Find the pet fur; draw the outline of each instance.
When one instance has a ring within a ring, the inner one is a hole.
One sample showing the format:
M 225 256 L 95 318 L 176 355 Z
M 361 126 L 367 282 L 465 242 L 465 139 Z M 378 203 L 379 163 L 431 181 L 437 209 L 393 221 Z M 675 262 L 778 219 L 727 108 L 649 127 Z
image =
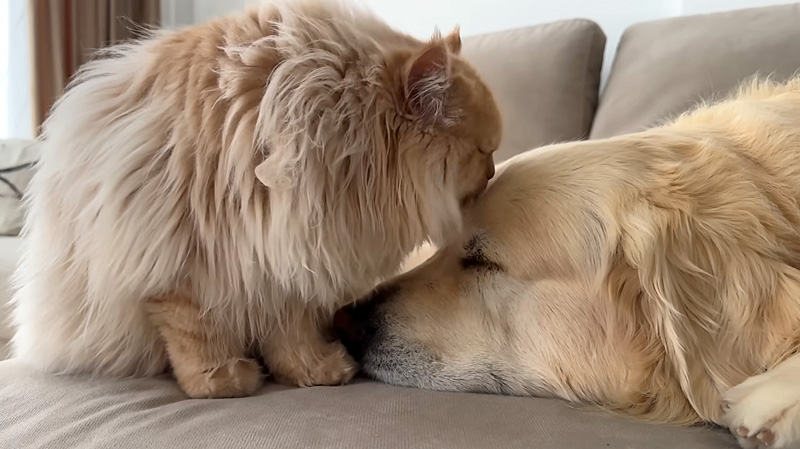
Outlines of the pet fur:
M 783 83 L 753 82 L 725 101 L 700 106 L 665 125 L 644 132 L 602 140 L 558 144 L 520 155 L 498 166 L 498 174 L 466 218 L 461 243 L 444 246 L 427 260 L 424 253 L 414 255 L 408 265 L 417 267 L 376 289 L 371 296 L 338 313 L 335 319 L 343 340 L 371 376 L 392 383 L 433 389 L 557 397 L 652 421 L 680 424 L 711 422 L 730 427 L 744 448 L 783 448 L 800 440 L 800 92 L 799 78 Z
M 332 384 L 348 381 L 354 365 L 340 344 L 323 334 L 333 311 L 396 272 L 406 253 L 427 239 L 442 243 L 450 230 L 461 227 L 461 205 L 483 189 L 495 170 L 490 156 L 500 141 L 500 118 L 493 98 L 474 70 L 458 56 L 461 44 L 458 31 L 423 42 L 393 30 L 359 5 L 330 1 L 297 0 L 267 3 L 256 9 L 183 30 L 153 32 L 150 37 L 104 51 L 77 74 L 43 126 L 40 161 L 27 198 L 26 250 L 15 277 L 13 348 L 15 356 L 45 371 L 117 376 L 151 375 L 165 371 L 169 361 L 184 390 L 193 397 L 241 396 L 253 392 L 261 382 L 258 367 L 251 357 L 262 355 L 278 380 L 297 385 Z

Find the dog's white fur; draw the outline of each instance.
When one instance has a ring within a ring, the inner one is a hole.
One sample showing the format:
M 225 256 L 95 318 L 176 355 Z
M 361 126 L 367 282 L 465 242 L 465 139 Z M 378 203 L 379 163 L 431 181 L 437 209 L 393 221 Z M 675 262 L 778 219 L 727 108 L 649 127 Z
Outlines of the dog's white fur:
M 636 134 L 602 140 L 561 144 L 520 155 L 500 165 L 497 175 L 468 218 L 464 244 L 445 247 L 421 265 L 380 288 L 370 322 L 382 327 L 363 350 L 365 371 L 388 382 L 432 388 L 551 396 L 593 404 L 648 420 L 676 423 L 715 422 L 729 427 L 745 448 L 764 447 L 783 448 L 800 441 L 800 120 L 800 81 L 800 77 L 783 84 L 763 82 L 744 87 L 739 94 L 718 104 L 702 106 L 664 126 Z
M 54 372 L 88 372 L 119 376 L 155 374 L 164 371 L 168 359 L 158 333 L 141 305 L 144 299 L 187 288 L 196 304 L 246 347 L 284 326 L 292 327 L 290 308 L 331 310 L 374 286 L 377 281 L 396 272 L 405 254 L 428 238 L 441 241 L 448 232 L 461 226 L 460 197 L 465 186 L 454 157 L 479 150 L 453 132 L 471 111 L 467 102 L 455 106 L 444 101 L 456 70 L 466 81 L 474 78 L 453 52 L 446 63 L 417 80 L 414 100 L 427 109 L 429 100 L 437 106 L 414 116 L 399 106 L 399 81 L 387 66 L 424 49 L 426 44 L 394 31 L 362 7 L 337 2 L 287 1 L 177 32 L 156 32 L 148 39 L 113 48 L 82 68 L 43 126 L 41 158 L 30 186 L 25 234 L 27 247 L 15 277 L 18 289 L 13 299 L 14 355 L 39 368 Z M 486 183 L 484 168 L 471 189 Z M 497 111 L 492 101 L 483 110 Z

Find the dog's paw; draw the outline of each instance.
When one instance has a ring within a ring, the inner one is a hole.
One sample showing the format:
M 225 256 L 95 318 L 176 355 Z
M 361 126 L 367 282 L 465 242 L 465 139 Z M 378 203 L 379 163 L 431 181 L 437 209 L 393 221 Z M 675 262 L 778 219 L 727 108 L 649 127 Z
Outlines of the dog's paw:
M 229 398 L 249 396 L 256 392 L 261 387 L 263 380 L 258 363 L 248 359 L 233 359 L 222 365 L 200 372 L 179 378 L 179 385 L 190 398 Z
M 797 379 L 789 378 L 782 372 L 768 372 L 751 378 L 727 392 L 723 397 L 723 408 L 725 412 L 723 420 L 744 449 L 781 449 L 800 442 L 800 383 Z
M 275 380 L 279 383 L 303 387 L 310 386 L 328 386 L 341 385 L 349 382 L 358 370 L 357 364 L 340 343 L 336 342 L 314 347 L 313 354 L 303 354 L 299 357 L 293 358 L 278 357 L 277 363 L 270 367 Z M 277 357 L 270 357 L 274 361 Z

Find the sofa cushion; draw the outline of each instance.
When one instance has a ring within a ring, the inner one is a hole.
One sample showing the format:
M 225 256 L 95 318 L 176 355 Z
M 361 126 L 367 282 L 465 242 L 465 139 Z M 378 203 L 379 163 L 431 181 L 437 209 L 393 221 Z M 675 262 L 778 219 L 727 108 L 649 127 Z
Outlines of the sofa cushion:
M 657 124 L 685 111 L 701 100 L 719 98 L 728 95 L 744 80 L 751 77 L 773 75 L 775 80 L 784 80 L 794 74 L 800 66 L 800 4 L 787 5 L 675 18 L 635 24 L 628 28 L 622 36 L 606 87 L 602 96 L 591 134 L 591 138 L 600 138 L 638 131 Z
M 605 40 L 605 35 L 595 22 L 577 19 L 464 38 L 462 53 L 476 68 L 493 91 L 503 117 L 504 127 L 502 143 L 495 157 L 498 162 L 529 149 L 556 142 L 582 139 L 588 136 L 597 104 Z
M 0 363 L 0 447 L 5 448 L 172 448 L 224 447 L 268 449 L 315 448 L 435 448 L 439 449 L 500 448 L 578 449 L 601 448 L 693 449 L 737 447 L 733 438 L 722 429 L 682 428 L 645 424 L 607 416 L 595 411 L 577 410 L 562 401 L 474 394 L 439 393 L 362 381 L 343 387 L 321 387 L 297 389 L 268 384 L 257 396 L 239 399 L 188 400 L 170 378 L 110 380 L 75 377 L 52 377 L 34 373 L 15 359 Z
M 9 302 L 12 292 L 10 283 L 10 279 L 15 268 L 21 252 L 22 240 L 17 237 L 0 236 L 0 360 L 4 360 L 10 353 L 8 343 L 12 335 L 12 332 L 9 321 Z
M 17 139 L 15 140 L 0 140 L 0 235 L 17 235 L 21 230 L 24 215 L 23 210 L 22 195 L 26 190 L 34 172 L 33 165 L 38 158 L 38 147 L 34 141 Z

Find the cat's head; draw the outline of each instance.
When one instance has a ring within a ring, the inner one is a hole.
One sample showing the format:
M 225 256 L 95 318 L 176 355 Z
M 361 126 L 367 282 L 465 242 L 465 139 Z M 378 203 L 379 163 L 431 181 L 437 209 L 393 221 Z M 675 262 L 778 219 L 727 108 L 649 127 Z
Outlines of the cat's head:
M 444 37 L 437 32 L 426 43 L 396 32 L 371 15 L 341 17 L 329 11 L 323 19 L 313 20 L 308 13 L 300 20 L 283 11 L 277 34 L 269 39 L 270 48 L 280 50 L 282 59 L 271 75 L 260 110 L 260 138 L 267 158 L 255 169 L 258 177 L 270 190 L 270 227 L 269 257 L 278 278 L 289 285 L 304 277 L 334 287 L 334 291 L 347 291 L 352 283 L 369 283 L 393 273 L 406 253 L 428 238 L 440 244 L 460 231 L 462 206 L 485 189 L 495 170 L 492 155 L 501 141 L 501 118 L 492 94 L 473 67 L 460 56 L 461 40 L 457 30 Z M 302 294 L 322 294 L 304 290 Z
M 398 134 L 398 151 L 408 171 L 407 176 L 412 177 L 419 173 L 428 174 L 429 195 L 439 192 L 443 200 L 455 200 L 462 205 L 483 191 L 494 174 L 493 154 L 501 142 L 501 118 L 492 94 L 473 67 L 460 57 L 461 40 L 457 29 L 443 39 L 437 34 L 424 47 L 407 55 L 395 73 L 400 73 L 397 90 L 402 94 L 395 99 L 405 120 L 402 133 Z M 434 226 L 428 232 L 443 244 Z M 418 185 L 424 184 L 424 180 L 418 180 Z M 448 227 L 445 231 L 452 232 L 453 228 Z

